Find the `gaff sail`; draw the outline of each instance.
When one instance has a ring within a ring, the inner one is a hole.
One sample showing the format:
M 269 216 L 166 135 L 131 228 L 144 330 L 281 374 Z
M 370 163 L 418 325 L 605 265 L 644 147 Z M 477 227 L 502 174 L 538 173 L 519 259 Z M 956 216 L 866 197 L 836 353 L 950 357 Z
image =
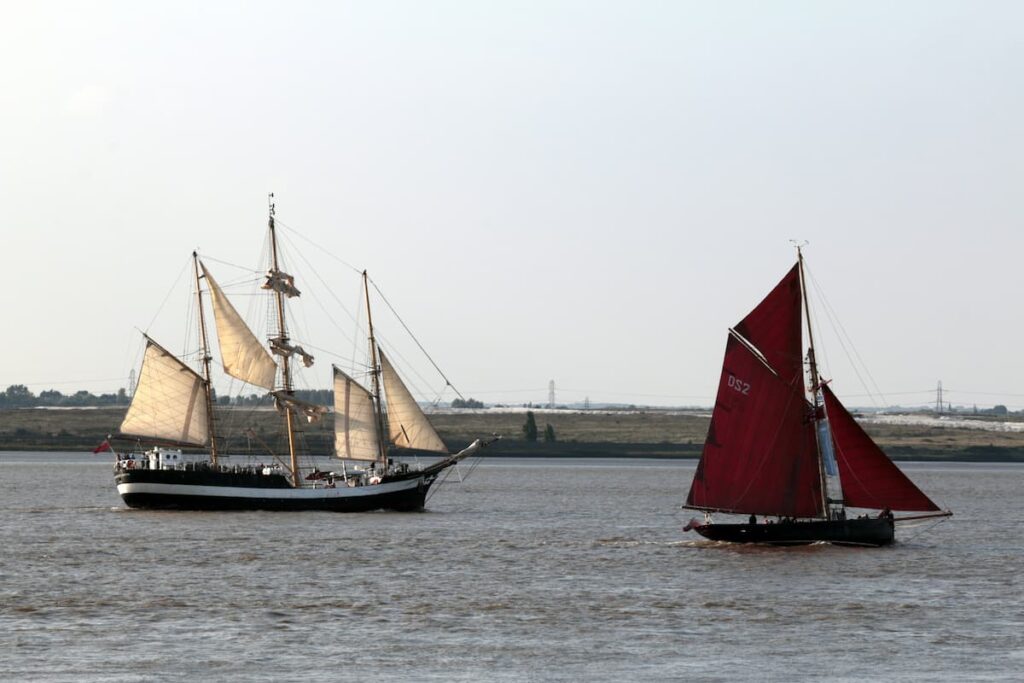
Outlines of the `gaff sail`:
M 801 288 L 798 264 L 794 266 L 776 286 L 734 329 L 741 336 L 762 354 L 769 365 L 785 383 L 802 383 L 803 369 L 803 355 L 801 339 Z
M 189 445 L 205 446 L 209 441 L 209 423 L 205 393 L 205 380 L 177 358 L 147 337 L 147 343 L 138 383 L 120 429 L 120 434 Z
M 822 516 L 822 497 L 812 410 L 802 393 L 802 385 L 785 382 L 742 341 L 731 333 L 727 343 L 721 379 L 707 438 L 687 500 L 687 507 L 711 511 L 801 517 Z
M 379 459 L 381 451 L 372 394 L 345 373 L 334 367 L 335 450 L 337 457 L 350 460 L 373 461 Z

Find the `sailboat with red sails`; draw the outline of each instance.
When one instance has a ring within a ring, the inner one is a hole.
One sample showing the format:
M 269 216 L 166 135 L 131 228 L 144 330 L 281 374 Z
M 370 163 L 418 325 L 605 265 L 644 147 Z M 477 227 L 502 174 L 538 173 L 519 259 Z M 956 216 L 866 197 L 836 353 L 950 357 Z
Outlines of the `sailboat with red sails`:
M 952 515 L 932 502 L 885 454 L 864 431 L 819 374 L 815 356 L 802 253 L 799 248 L 797 262 L 758 306 L 729 331 L 718 393 L 702 455 L 683 508 L 704 511 L 704 520 L 694 519 L 684 527 L 714 541 L 779 545 L 800 545 L 821 542 L 857 546 L 885 546 L 895 541 L 895 522 Z M 747 517 L 738 522 L 713 522 L 712 514 L 727 513 Z M 802 337 L 803 315 L 807 317 L 808 351 L 804 357 Z M 893 511 L 917 513 L 896 518 Z M 805 370 L 810 384 L 805 390 Z

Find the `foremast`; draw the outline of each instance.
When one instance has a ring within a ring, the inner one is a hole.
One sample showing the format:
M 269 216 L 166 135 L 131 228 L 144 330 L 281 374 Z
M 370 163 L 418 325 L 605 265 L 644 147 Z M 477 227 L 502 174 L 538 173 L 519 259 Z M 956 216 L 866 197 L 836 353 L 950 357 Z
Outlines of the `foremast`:
M 294 416 L 290 406 L 285 406 L 284 412 L 288 442 L 290 475 L 294 486 L 299 487 L 301 483 L 298 468 Z M 279 266 L 279 258 L 275 226 L 275 208 L 272 192 L 269 196 L 269 212 L 268 223 L 271 246 L 271 282 L 280 283 L 283 274 Z M 273 286 L 277 313 L 278 325 L 276 340 L 283 346 L 287 346 L 289 341 L 285 315 L 285 287 Z M 294 395 L 289 354 L 281 354 L 282 393 L 290 397 Z
M 217 465 L 217 446 L 214 422 L 214 409 L 212 397 L 212 388 L 210 364 L 212 359 L 209 349 L 208 339 L 200 282 L 199 262 L 197 252 L 193 251 L 193 259 L 196 295 L 196 303 L 198 315 L 198 329 L 203 376 L 204 397 L 207 410 L 207 424 L 211 461 L 213 465 Z

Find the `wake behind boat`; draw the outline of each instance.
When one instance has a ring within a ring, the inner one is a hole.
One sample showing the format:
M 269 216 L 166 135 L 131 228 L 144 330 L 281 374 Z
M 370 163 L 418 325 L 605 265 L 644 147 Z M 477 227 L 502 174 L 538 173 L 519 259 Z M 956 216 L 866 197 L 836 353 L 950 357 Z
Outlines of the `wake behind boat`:
M 894 542 L 896 521 L 948 516 L 904 474 L 867 435 L 820 376 L 815 359 L 802 255 L 798 248 L 798 262 L 757 307 L 729 332 L 720 384 L 704 448 L 684 508 L 705 511 L 705 520 L 694 519 L 684 527 L 714 541 L 779 545 L 798 545 L 819 542 L 858 546 L 884 546 Z M 808 399 L 802 382 L 805 369 L 801 335 L 803 313 L 807 315 L 808 348 L 806 366 L 810 382 Z M 713 522 L 711 513 L 731 513 L 750 517 L 735 523 Z M 892 510 L 922 513 L 896 519 Z
M 303 424 L 317 423 L 328 408 L 298 399 L 293 386 L 294 361 L 300 359 L 306 368 L 315 360 L 301 345 L 293 344 L 288 331 L 287 300 L 301 295 L 293 277 L 280 268 L 274 209 L 271 202 L 269 222 L 270 265 L 261 288 L 270 293 L 277 326 L 265 346 L 249 328 L 198 256 L 193 252 L 201 372 L 197 372 L 148 336 L 138 384 L 116 438 L 154 445 L 145 453 L 119 456 L 115 468 L 115 484 L 126 505 L 137 508 L 210 510 L 323 510 L 353 512 L 381 509 L 406 511 L 423 509 L 429 489 L 443 472 L 490 442 L 478 439 L 454 455 L 449 452 L 376 340 L 370 308 L 369 280 L 364 270 L 362 277 L 367 313 L 371 388 L 367 388 L 335 366 L 333 373 L 335 454 L 339 464 L 327 471 L 301 466 L 299 455 Z M 231 377 L 268 392 L 281 416 L 282 428 L 287 438 L 287 459 L 268 452 L 259 463 L 229 465 L 219 452 L 211 377 L 211 364 L 203 302 L 204 292 L 211 301 L 224 371 Z M 415 466 L 390 456 L 398 449 L 441 458 L 428 466 Z M 209 448 L 208 453 L 193 454 L 182 448 Z

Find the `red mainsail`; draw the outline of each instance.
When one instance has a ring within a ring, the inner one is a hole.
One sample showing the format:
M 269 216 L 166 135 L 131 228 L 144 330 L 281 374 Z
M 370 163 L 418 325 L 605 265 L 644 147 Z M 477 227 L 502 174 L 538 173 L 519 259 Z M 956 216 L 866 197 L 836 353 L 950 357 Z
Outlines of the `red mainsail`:
M 798 263 L 786 275 L 778 284 L 734 329 L 757 349 L 785 382 L 802 382 L 803 360 L 801 337 L 801 289 Z
M 784 381 L 743 343 L 731 335 L 728 339 L 720 384 L 706 442 L 687 500 L 687 506 L 712 511 L 802 517 L 821 516 L 822 508 L 819 468 L 811 409 L 803 395 L 802 384 Z
M 825 407 L 832 433 L 842 486 L 845 505 L 853 507 L 910 511 L 939 511 L 939 507 L 932 501 L 901 471 L 869 437 L 826 385 L 823 389 Z

